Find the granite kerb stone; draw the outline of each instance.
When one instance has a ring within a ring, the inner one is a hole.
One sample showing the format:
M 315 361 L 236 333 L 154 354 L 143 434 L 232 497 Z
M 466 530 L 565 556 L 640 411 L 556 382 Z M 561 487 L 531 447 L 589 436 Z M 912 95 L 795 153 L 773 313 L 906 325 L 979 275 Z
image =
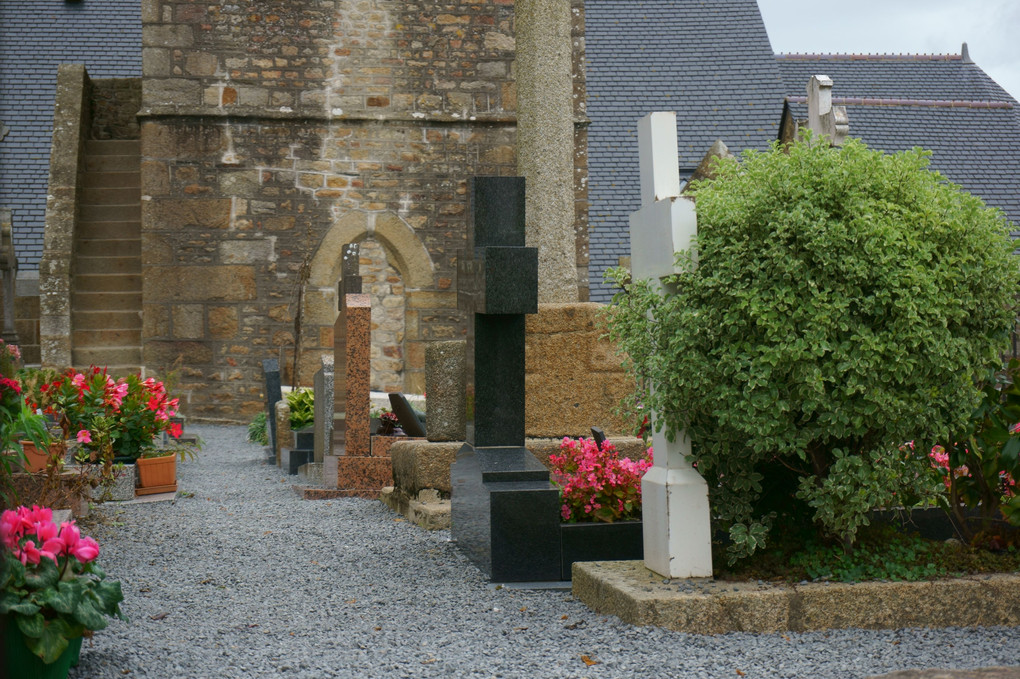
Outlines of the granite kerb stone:
M 1020 625 L 1020 574 L 993 574 L 917 582 L 807 583 L 727 582 L 708 579 L 667 579 L 646 569 L 641 561 L 574 563 L 572 595 L 600 614 L 612 614 L 633 625 L 653 625 L 681 632 L 699 634 L 799 632 L 851 628 L 874 629 L 927 628 Z

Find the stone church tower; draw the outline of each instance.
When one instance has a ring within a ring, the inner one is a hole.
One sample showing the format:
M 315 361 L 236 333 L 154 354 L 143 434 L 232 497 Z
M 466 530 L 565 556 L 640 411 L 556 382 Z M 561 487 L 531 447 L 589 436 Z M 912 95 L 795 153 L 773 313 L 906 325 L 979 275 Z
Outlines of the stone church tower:
M 374 388 L 422 391 L 425 341 L 463 337 L 466 326 L 455 297 L 455 257 L 466 244 L 469 176 L 518 174 L 515 7 L 513 0 L 326 0 L 193 3 L 183 0 L 142 0 L 143 74 L 139 117 L 141 186 L 142 364 L 152 374 L 179 367 L 179 385 L 188 415 L 209 420 L 240 420 L 261 409 L 261 360 L 276 356 L 309 385 L 320 354 L 332 351 L 341 253 L 344 243 L 362 242 L 362 273 L 374 298 Z M 573 62 L 574 207 L 573 244 L 581 298 L 586 300 L 585 153 L 582 0 L 572 0 L 572 35 L 567 49 Z

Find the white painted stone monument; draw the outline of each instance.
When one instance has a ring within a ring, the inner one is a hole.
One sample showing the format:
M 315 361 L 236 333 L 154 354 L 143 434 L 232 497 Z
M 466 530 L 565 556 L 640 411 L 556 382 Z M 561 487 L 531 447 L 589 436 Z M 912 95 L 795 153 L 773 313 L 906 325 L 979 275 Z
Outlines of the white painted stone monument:
M 813 75 L 809 80 L 807 87 L 808 127 L 816 137 L 826 136 L 832 146 L 841 146 L 849 131 L 849 122 L 845 106 L 832 106 L 832 95 L 833 81 L 826 75 Z
M 685 458 L 690 452 L 690 442 L 686 432 L 677 432 L 676 441 L 670 442 L 663 431 L 653 433 L 654 465 L 642 478 L 644 562 L 648 569 L 668 578 L 712 577 L 711 530 L 707 483 Z M 656 111 L 638 122 L 642 208 L 630 216 L 631 261 L 633 278 L 650 279 L 662 285 L 661 279 L 675 272 L 674 253 L 681 250 L 689 250 L 697 231 L 694 204 L 689 198 L 681 197 L 678 163 L 676 113 Z M 652 411 L 651 419 L 654 426 L 659 414 Z

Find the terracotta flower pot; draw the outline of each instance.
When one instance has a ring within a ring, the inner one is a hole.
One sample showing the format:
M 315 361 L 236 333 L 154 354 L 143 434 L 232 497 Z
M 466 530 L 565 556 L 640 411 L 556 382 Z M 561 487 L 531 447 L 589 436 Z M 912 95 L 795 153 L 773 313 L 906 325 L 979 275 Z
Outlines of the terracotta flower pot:
M 139 487 L 136 493 L 143 494 L 158 492 L 172 492 L 176 490 L 176 452 L 161 457 L 149 458 L 139 458 L 136 463 Z
M 40 450 L 32 441 L 26 440 L 20 441 L 26 460 L 24 464 L 24 471 L 31 473 L 45 471 L 49 460 L 58 458 L 62 451 L 62 446 L 60 442 L 51 443 L 47 449 Z

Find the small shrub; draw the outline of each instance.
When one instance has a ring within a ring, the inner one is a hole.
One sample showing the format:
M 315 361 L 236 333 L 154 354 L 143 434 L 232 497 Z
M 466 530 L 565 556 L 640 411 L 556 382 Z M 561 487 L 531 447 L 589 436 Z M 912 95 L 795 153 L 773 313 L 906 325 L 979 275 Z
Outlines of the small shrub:
M 247 432 L 247 442 L 263 445 L 268 445 L 269 441 L 267 423 L 267 414 L 264 410 L 257 413 L 248 425 Z

